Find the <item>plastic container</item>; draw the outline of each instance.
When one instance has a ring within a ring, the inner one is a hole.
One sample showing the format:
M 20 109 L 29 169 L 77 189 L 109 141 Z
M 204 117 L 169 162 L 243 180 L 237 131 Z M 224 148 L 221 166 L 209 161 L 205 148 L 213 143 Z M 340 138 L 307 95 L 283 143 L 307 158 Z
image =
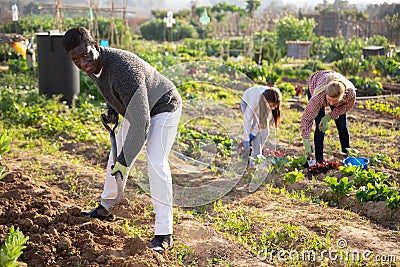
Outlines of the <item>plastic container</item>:
M 366 170 L 368 169 L 369 159 L 361 157 L 347 157 L 343 162 L 345 166 L 358 166 L 362 167 L 362 169 Z
M 62 44 L 64 33 L 56 31 L 49 31 L 51 32 L 40 33 L 36 33 L 37 39 L 38 60 L 39 78 L 39 92 L 48 96 L 58 95 L 62 95 L 61 101 L 66 101 L 70 105 L 72 104 L 74 97 L 78 95 L 80 90 L 80 81 L 79 70 L 73 63 L 69 56 L 66 52 Z

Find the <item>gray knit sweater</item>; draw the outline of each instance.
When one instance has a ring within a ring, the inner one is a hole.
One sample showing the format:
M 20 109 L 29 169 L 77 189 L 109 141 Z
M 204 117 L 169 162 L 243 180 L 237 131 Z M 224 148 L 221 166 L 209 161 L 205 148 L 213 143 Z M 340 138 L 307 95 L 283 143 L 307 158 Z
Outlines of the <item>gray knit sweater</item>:
M 130 165 L 135 159 L 144 145 L 148 131 L 151 117 L 163 112 L 173 112 L 182 104 L 182 100 L 173 83 L 159 73 L 156 69 L 133 53 L 126 51 L 113 48 L 107 48 L 101 47 L 101 55 L 103 62 L 103 67 L 100 78 L 90 75 L 90 77 L 97 86 L 107 103 L 114 109 L 128 120 L 131 126 L 128 131 L 125 141 L 123 145 L 121 154 L 118 155 L 118 161 L 126 166 Z

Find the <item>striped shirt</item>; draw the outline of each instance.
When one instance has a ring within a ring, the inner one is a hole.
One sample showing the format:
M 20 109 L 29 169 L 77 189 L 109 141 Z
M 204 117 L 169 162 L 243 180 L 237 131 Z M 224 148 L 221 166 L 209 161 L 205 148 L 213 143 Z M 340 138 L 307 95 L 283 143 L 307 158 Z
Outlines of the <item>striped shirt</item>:
M 301 125 L 302 137 L 305 139 L 309 139 L 312 130 L 313 122 L 317 116 L 321 108 L 328 106 L 330 106 L 326 98 L 326 94 L 327 93 L 323 92 L 318 95 L 313 97 L 314 92 L 317 87 L 327 84 L 327 79 L 331 74 L 335 74 L 336 72 L 329 70 L 322 70 L 324 71 L 319 71 L 312 74 L 309 80 L 308 87 L 312 96 L 307 105 L 303 113 L 302 118 Z M 356 94 L 354 86 L 346 89 L 345 93 L 341 101 L 333 105 L 334 109 L 330 112 L 330 117 L 335 120 L 339 118 L 339 116 L 344 114 L 348 111 L 353 108 L 356 98 Z

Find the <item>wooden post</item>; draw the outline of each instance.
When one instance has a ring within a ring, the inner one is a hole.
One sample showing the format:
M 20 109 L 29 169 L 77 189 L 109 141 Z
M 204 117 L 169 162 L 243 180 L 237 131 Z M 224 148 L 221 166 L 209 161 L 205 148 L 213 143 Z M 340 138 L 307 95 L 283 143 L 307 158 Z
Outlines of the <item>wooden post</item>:
M 62 0 L 56 0 L 55 9 L 55 16 L 57 23 L 58 30 L 61 31 L 63 27 L 62 26 Z

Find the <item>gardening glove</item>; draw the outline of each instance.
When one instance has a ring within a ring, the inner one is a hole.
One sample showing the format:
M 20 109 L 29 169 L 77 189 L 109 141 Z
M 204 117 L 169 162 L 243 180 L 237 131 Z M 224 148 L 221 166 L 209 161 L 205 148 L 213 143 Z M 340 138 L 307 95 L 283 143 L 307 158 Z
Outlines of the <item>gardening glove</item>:
M 324 116 L 321 120 L 319 124 L 319 130 L 322 132 L 326 132 L 328 130 L 329 126 L 329 122 L 331 118 L 329 114 L 328 114 Z
M 303 143 L 304 143 L 305 150 L 307 155 L 312 155 L 310 140 L 308 139 L 304 139 Z
M 118 123 L 118 117 L 119 115 L 108 103 L 106 109 L 106 121 L 107 123 L 116 124 Z
M 250 133 L 249 138 L 250 142 L 252 142 L 255 138 L 255 136 L 251 134 Z
M 245 150 L 250 150 L 250 141 L 243 141 L 243 146 Z
M 117 162 L 112 168 L 111 175 L 115 176 L 117 172 L 121 172 L 120 173 L 123 178 L 126 177 L 127 177 L 128 173 L 128 168 L 119 162 L 117 160 Z

